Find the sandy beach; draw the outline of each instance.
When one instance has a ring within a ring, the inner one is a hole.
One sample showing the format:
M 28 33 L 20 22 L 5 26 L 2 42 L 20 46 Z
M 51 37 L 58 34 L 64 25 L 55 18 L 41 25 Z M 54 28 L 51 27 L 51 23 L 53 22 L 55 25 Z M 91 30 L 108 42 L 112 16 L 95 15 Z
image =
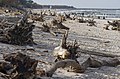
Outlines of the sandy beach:
M 87 26 L 87 23 L 80 23 L 74 20 L 68 20 L 63 22 L 64 25 L 70 28 L 67 41 L 70 42 L 71 42 L 76 39 L 78 43 L 80 48 L 79 50 L 87 50 L 99 52 L 107 54 L 119 55 L 120 57 L 120 33 L 119 31 L 111 30 L 107 30 L 103 29 L 107 23 L 108 20 L 110 21 L 114 19 L 109 19 L 104 20 L 100 19 L 95 19 L 97 27 L 95 26 Z M 1 43 L 0 44 L 1 57 L 0 57 L 2 60 L 3 52 L 5 51 L 7 53 L 22 49 L 26 48 L 29 50 L 25 51 L 25 54 L 39 61 L 37 68 L 41 68 L 42 69 L 47 70 L 51 67 L 54 62 L 53 52 L 52 52 L 54 48 L 60 44 L 60 40 L 62 39 L 62 34 L 58 34 L 57 38 L 49 33 L 44 32 L 38 27 L 42 27 L 42 22 L 38 22 L 38 20 L 35 24 L 34 22 L 35 28 L 33 31 L 33 38 L 36 45 L 30 46 L 24 46 L 12 45 Z M 120 66 L 114 67 L 102 66 L 104 67 L 96 68 L 87 68 L 87 70 L 83 73 L 66 72 L 68 71 L 67 70 L 60 68 L 54 73 L 52 77 L 41 77 L 41 79 L 119 79 L 120 77 Z M 78 52 L 82 55 L 78 58 L 78 62 L 81 63 L 85 61 L 90 55 Z M 104 59 L 109 60 L 110 58 L 111 57 L 107 57 L 93 56 L 99 59 Z M 38 12 L 39 14 L 39 11 Z
M 111 54 L 120 55 L 120 41 L 119 43 L 120 37 L 120 32 L 118 31 L 111 30 L 107 30 L 103 29 L 103 28 L 109 19 L 108 19 L 106 20 L 95 19 L 96 23 L 97 23 L 97 27 L 93 26 L 87 26 L 87 24 L 85 23 L 79 23 L 75 21 L 69 20 L 65 21 L 63 24 L 68 27 L 70 28 L 69 34 L 68 36 L 68 40 L 66 41 L 70 42 L 74 40 L 75 39 L 77 40 L 80 46 L 80 49 L 84 49 L 94 51 L 103 52 L 101 53 Z M 67 72 L 66 70 L 62 69 L 61 68 L 56 71 L 53 76 L 53 79 L 55 78 L 56 79 L 119 79 L 120 77 L 120 66 L 115 67 L 111 67 L 103 66 L 104 67 L 96 68 L 88 68 L 85 73 L 79 73 Z M 38 59 L 52 63 L 54 60 L 54 58 L 52 54 L 52 49 L 53 51 L 54 47 L 58 46 L 62 37 L 62 35 L 57 35 L 59 36 L 55 37 L 49 34 L 50 33 L 41 32 L 40 29 L 36 28 L 35 28 L 33 33 L 34 41 L 38 44 L 37 46 L 33 46 L 37 52 L 34 53 L 35 55 L 38 54 L 42 56 L 38 56 Z M 78 58 L 79 63 L 81 63 L 85 61 L 89 56 L 90 55 L 82 54 L 81 53 L 81 57 Z M 52 66 L 50 65 L 42 64 L 43 68 L 46 70 L 50 67 Z M 37 27 L 41 27 L 41 23 L 40 25 L 39 21 L 36 25 Z M 104 60 L 104 57 L 102 57 L 94 56 L 97 58 L 103 58 Z M 109 57 L 105 58 L 108 59 L 109 59 Z M 43 52 L 46 51 L 47 49 L 47 52 Z M 112 19 L 110 19 L 110 20 L 114 20 Z M 43 51 L 40 50 L 43 49 Z M 50 60 L 52 61 L 49 61 Z M 41 63 L 40 64 L 41 66 Z

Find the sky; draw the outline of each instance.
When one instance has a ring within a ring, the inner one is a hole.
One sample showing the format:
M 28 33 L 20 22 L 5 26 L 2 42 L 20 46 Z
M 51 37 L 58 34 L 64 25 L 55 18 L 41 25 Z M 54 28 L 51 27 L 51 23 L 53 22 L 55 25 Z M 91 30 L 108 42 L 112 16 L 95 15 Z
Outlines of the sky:
M 33 1 L 38 3 L 42 5 L 66 5 L 73 6 L 77 8 L 120 8 L 120 0 L 33 0 Z

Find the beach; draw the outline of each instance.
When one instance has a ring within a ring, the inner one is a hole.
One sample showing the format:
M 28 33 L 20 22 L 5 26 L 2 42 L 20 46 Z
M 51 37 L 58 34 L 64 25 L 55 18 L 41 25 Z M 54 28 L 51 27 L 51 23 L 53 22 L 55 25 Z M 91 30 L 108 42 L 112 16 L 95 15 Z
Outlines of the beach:
M 107 30 L 102 27 L 105 27 L 107 23 L 108 25 L 107 21 L 120 20 L 120 18 L 111 18 L 109 19 L 94 19 L 95 22 L 96 20 L 96 26 L 88 26 L 87 23 L 80 23 L 75 20 L 70 20 L 68 19 L 61 24 L 65 25 L 65 26 L 70 28 L 68 35 L 67 42 L 71 42 L 75 40 L 75 38 L 79 45 L 79 50 L 77 51 L 83 50 L 87 50 L 97 52 L 99 53 L 110 54 L 119 56 L 118 58 L 120 61 L 119 57 L 120 57 L 120 32 L 115 30 Z M 0 51 L 1 51 L 0 55 L 1 61 L 3 57 L 3 53 L 10 53 L 15 51 L 19 51 L 25 49 L 25 48 L 27 49 L 26 51 L 24 50 L 24 54 L 31 57 L 32 58 L 38 60 L 38 63 L 37 68 L 40 68 L 46 71 L 47 70 L 54 64 L 55 57 L 53 55 L 53 51 L 55 47 L 59 46 L 60 42 L 60 41 L 62 38 L 63 34 L 58 34 L 58 36 L 53 36 L 52 34 L 45 32 L 44 32 L 39 28 L 42 27 L 42 22 L 37 21 L 34 23 L 35 27 L 32 33 L 33 36 L 32 36 L 34 40 L 33 41 L 37 44 L 33 45 L 29 45 L 23 46 L 0 43 Z M 68 71 L 62 68 L 58 68 L 55 72 L 52 77 L 39 77 L 42 79 L 119 79 L 120 77 L 120 67 L 119 65 L 115 67 L 102 66 L 104 67 L 94 68 L 92 68 L 88 67 L 84 73 L 66 72 Z M 77 59 L 80 64 L 87 60 L 90 56 L 91 55 L 87 54 L 79 52 L 80 56 L 78 59 Z M 108 60 L 112 58 L 110 57 L 105 57 L 92 55 L 92 52 L 91 54 L 92 56 L 98 59 L 103 59 Z M 40 13 L 39 9 L 36 13 Z M 89 18 L 84 18 L 87 19 Z

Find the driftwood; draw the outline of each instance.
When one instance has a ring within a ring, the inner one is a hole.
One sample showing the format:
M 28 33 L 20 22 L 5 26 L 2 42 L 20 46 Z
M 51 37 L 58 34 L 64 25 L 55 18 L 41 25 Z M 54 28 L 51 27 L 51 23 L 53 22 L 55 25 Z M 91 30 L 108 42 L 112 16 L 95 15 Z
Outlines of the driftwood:
M 63 68 L 72 66 L 73 68 L 74 66 L 74 70 L 77 70 L 74 72 L 80 72 L 81 68 L 79 64 L 79 62 L 78 64 L 75 60 L 65 59 L 67 60 L 62 60 L 55 63 L 50 69 L 46 71 L 46 75 L 51 77 L 58 68 Z
M 42 24 L 43 28 L 42 26 L 42 31 L 51 33 L 52 35 L 56 36 L 55 32 L 53 32 L 53 30 L 46 24 L 48 23 L 44 23 Z
M 66 59 L 70 57 L 70 53 L 66 48 L 66 40 L 68 35 L 68 31 L 66 31 L 66 35 L 65 33 L 61 41 L 60 46 L 59 46 L 55 48 L 54 47 L 53 54 L 56 58 L 55 61 L 56 63 L 57 61 Z
M 69 29 L 69 28 L 63 25 L 62 22 L 57 21 L 59 20 L 53 19 L 50 23 L 46 22 L 45 22 L 41 25 L 43 26 L 42 29 L 44 32 L 48 32 L 55 36 L 56 36 L 56 32 L 57 33 L 64 33 L 64 31 L 62 32 L 62 30 L 70 30 Z M 60 29 L 61 31 L 59 31 Z
M 32 14 L 28 17 L 31 17 L 29 18 L 35 21 L 44 22 L 46 20 L 43 19 L 44 17 L 45 16 L 41 14 L 43 13 L 39 14 L 33 13 L 35 14 Z
M 58 14 L 56 17 L 56 18 L 59 22 L 63 22 L 66 21 L 66 17 L 64 15 Z
M 96 21 L 93 20 L 95 19 L 88 19 L 87 22 L 88 24 L 86 25 L 91 26 L 96 26 L 96 23 L 95 25 Z
M 90 67 L 97 68 L 98 67 L 105 66 L 109 66 L 114 67 L 118 65 L 120 65 L 120 61 L 116 58 L 115 58 L 108 60 L 99 60 L 91 57 L 90 56 L 87 60 L 80 65 L 79 63 L 74 60 L 70 59 L 67 59 L 56 62 L 50 69 L 45 72 L 45 75 L 49 77 L 51 77 L 58 68 L 61 68 L 70 67 L 69 71 L 68 69 L 69 72 L 84 73 L 87 68 Z
M 103 53 L 98 51 L 99 52 L 95 51 L 92 51 L 83 49 L 80 49 L 76 51 L 84 54 L 86 54 L 93 55 L 105 57 L 112 57 L 112 58 L 116 57 L 120 57 L 120 55 L 108 54 L 107 52 L 107 55 L 104 51 Z
M 107 30 L 115 30 L 120 31 L 120 21 L 119 20 L 115 20 L 112 22 L 108 21 L 108 25 L 107 23 L 106 27 L 103 27 Z
M 29 12 L 25 14 L 24 13 L 23 17 L 19 17 L 21 18 L 16 21 L 10 21 L 13 19 L 5 19 L 5 21 L 3 20 L 0 25 L 1 26 L 0 31 L 0 42 L 11 44 L 21 45 L 32 44 L 33 44 L 32 31 L 34 28 L 35 27 L 32 22 L 28 22 L 27 17 L 28 19 Z M 13 18 L 14 20 L 14 17 Z
M 69 45 L 66 40 L 67 40 L 68 35 L 68 31 L 67 30 L 65 34 L 64 34 L 60 44 L 60 46 L 56 47 L 53 51 L 53 55 L 56 57 L 55 62 L 60 61 L 58 60 L 71 59 L 78 61 L 77 60 L 78 55 L 77 50 L 79 46 L 76 41 L 76 40 L 72 43 L 74 44 L 69 43 Z
M 0 62 L 0 75 L 2 75 L 7 78 L 4 79 L 27 79 L 31 77 L 32 76 L 33 78 L 36 73 L 36 69 L 38 61 L 34 59 L 32 59 L 28 56 L 21 54 L 23 53 L 18 52 L 17 53 L 13 53 L 9 54 L 3 56 L 5 61 L 6 62 Z
M 13 74 L 14 79 L 26 78 L 26 79 L 30 77 L 31 76 L 32 76 L 36 73 L 36 69 L 38 61 L 30 58 L 30 57 L 27 56 L 20 53 L 16 53 L 18 54 L 10 54 L 6 56 L 4 56 L 4 59 L 12 64 L 15 68 L 14 72 L 16 72 L 18 73 L 14 76 Z
M 93 58 L 95 57 L 90 57 L 90 61 L 91 59 L 90 63 L 91 62 L 89 66 L 90 67 L 97 68 L 98 67 L 107 66 L 114 67 L 118 65 L 120 65 L 120 60 L 117 58 L 112 58 L 108 60 L 104 60 Z
M 79 23 L 86 23 L 87 21 L 82 17 L 80 17 L 76 19 Z
M 72 72 L 81 73 L 85 72 L 85 71 L 88 67 L 92 67 L 94 68 L 104 66 L 110 66 L 114 67 L 118 65 L 120 65 L 120 61 L 116 58 L 112 58 L 108 60 L 99 60 L 95 58 L 91 57 L 89 57 L 86 61 L 81 64 L 75 60 L 71 59 L 67 59 L 59 61 L 55 63 L 51 66 L 51 68 L 46 71 L 42 69 L 38 68 L 36 69 L 38 61 L 34 59 L 31 59 L 30 57 L 23 54 L 19 52 L 15 53 L 7 54 L 3 55 L 3 57 L 5 61 L 1 61 L 0 64 L 0 75 L 1 79 L 29 79 L 27 78 L 31 79 L 31 78 L 33 79 L 37 77 L 37 76 L 41 76 L 52 77 L 52 76 L 57 69 L 60 68 L 68 68 L 67 71 Z
M 64 12 L 64 15 L 66 19 L 68 19 L 72 20 L 73 19 L 69 16 L 71 15 Z
M 53 50 L 53 54 L 56 58 L 55 62 L 56 62 L 51 68 L 50 70 L 46 71 L 47 76 L 52 76 L 52 75 L 57 69 L 58 68 L 64 68 L 68 67 L 69 69 L 67 71 L 71 72 L 69 71 L 81 73 L 85 72 L 85 71 L 88 67 L 92 67 L 94 68 L 104 66 L 110 66 L 114 67 L 118 65 L 120 65 L 120 61 L 116 58 L 115 57 L 117 56 L 109 55 L 110 54 L 97 53 L 92 51 L 82 50 L 80 48 L 79 52 L 77 49 L 79 48 L 79 46 L 76 41 L 74 42 L 72 43 L 74 44 L 67 44 L 66 40 L 68 36 L 68 32 L 66 32 L 66 35 L 65 33 L 61 42 L 60 46 L 57 47 Z M 93 57 L 90 56 L 89 58 L 80 65 L 78 59 L 77 61 L 78 56 L 78 52 L 89 54 L 92 55 L 104 56 L 105 54 L 105 57 L 114 57 L 108 60 L 103 59 L 105 60 L 103 60 L 97 59 Z

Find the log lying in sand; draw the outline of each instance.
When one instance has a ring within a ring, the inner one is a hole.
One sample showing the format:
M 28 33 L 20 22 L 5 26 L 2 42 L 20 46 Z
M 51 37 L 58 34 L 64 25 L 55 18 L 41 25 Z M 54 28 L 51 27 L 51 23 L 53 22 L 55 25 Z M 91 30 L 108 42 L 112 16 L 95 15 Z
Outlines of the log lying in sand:
M 68 59 L 62 60 L 55 63 L 49 70 L 45 72 L 46 76 L 51 77 L 58 68 L 63 68 L 68 67 L 72 68 L 68 71 L 72 72 L 81 73 L 85 72 L 85 70 L 89 67 L 97 68 L 98 67 L 105 66 L 109 66 L 114 67 L 118 65 L 120 65 L 120 61 L 116 58 L 115 58 L 108 60 L 98 60 L 94 58 L 90 58 L 92 57 L 89 58 L 84 62 L 80 65 L 79 63 L 74 60 Z
M 120 55 L 108 54 L 107 52 L 107 55 L 104 51 L 103 53 L 101 52 L 93 51 L 82 49 L 80 49 L 76 51 L 78 51 L 78 52 L 86 54 L 99 56 L 106 57 L 112 57 L 112 58 L 116 57 L 120 57 Z
M 75 19 L 80 23 L 86 23 L 87 22 L 83 17 L 79 17 Z
M 31 17 L 29 18 L 35 21 L 44 22 L 46 20 L 42 19 L 45 17 L 41 14 L 34 14 L 36 13 L 32 14 L 28 17 Z
M 96 26 L 96 23 L 95 25 L 96 21 L 93 20 L 95 19 L 88 19 L 87 22 L 88 24 L 86 25 L 91 26 Z
M 72 66 L 73 67 L 74 67 L 75 72 L 80 72 L 82 69 L 79 64 L 79 62 L 78 64 L 75 60 L 67 59 L 65 60 L 64 60 L 57 62 L 47 71 L 46 70 L 46 75 L 51 77 L 58 68 L 63 68 Z
M 61 31 L 66 30 L 69 30 L 69 28 L 63 25 L 62 22 L 60 22 L 55 19 L 54 19 L 49 22 L 45 22 L 41 25 L 43 26 L 42 29 L 44 32 L 48 32 L 51 33 L 51 34 L 56 36 L 56 33 L 61 33 L 59 32 L 63 33 Z M 61 30 L 60 32 L 59 30 L 60 30 Z

